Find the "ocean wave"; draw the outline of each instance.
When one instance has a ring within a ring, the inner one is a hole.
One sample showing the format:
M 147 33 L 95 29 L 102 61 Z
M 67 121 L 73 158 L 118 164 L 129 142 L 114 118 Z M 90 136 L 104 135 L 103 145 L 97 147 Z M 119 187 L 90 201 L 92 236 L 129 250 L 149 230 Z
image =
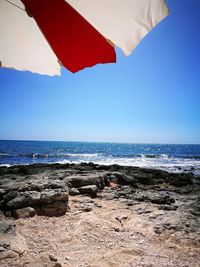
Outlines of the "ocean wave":
M 32 158 L 48 158 L 65 157 L 71 158 L 84 157 L 97 157 L 101 155 L 100 153 L 90 153 L 92 154 L 86 153 L 62 153 L 44 154 L 33 153 L 27 154 L 12 154 L 2 153 L 1 152 L 0 157 L 15 157 L 21 158 L 19 157 Z
M 144 168 L 153 169 L 159 169 L 164 170 L 170 172 L 192 172 L 197 175 L 200 175 L 200 160 L 198 161 L 191 160 L 187 159 L 181 160 L 180 158 L 176 158 L 165 160 L 161 158 L 140 158 L 138 157 L 134 159 L 132 158 L 125 158 L 111 157 L 100 156 L 102 157 L 90 158 L 85 158 L 81 157 L 77 158 L 73 157 L 73 158 L 64 159 L 48 161 L 44 160 L 45 161 L 35 161 L 28 163 L 20 163 L 4 164 L 0 164 L 1 167 L 9 167 L 17 165 L 31 165 L 35 163 L 42 163 L 52 164 L 56 163 L 63 164 L 69 164 L 73 163 L 78 164 L 83 162 L 86 163 L 93 162 L 94 164 L 105 165 L 110 165 L 117 164 L 123 166 L 128 166 Z
M 0 157 L 6 157 L 13 156 L 11 154 L 7 153 L 0 153 Z
M 10 167 L 14 165 L 11 164 L 0 164 L 0 167 Z
M 57 163 L 62 164 L 73 163 L 78 164 L 82 162 L 88 163 L 93 162 L 94 164 L 105 165 L 111 165 L 116 164 L 124 166 L 130 166 L 143 168 L 147 168 L 160 169 L 165 170 L 169 172 L 179 172 L 183 171 L 194 172 L 200 172 L 200 158 L 194 156 L 192 157 L 177 157 L 166 154 L 150 154 L 118 155 L 111 155 L 100 153 L 62 153 L 42 154 L 32 153 L 34 154 L 15 155 L 13 153 L 13 158 L 6 159 L 2 158 L 0 161 L 0 166 L 7 166 L 7 167 L 15 165 L 27 165 L 37 163 L 46 163 L 50 164 Z
M 157 159 L 158 158 L 167 159 L 171 158 L 171 156 L 167 154 L 141 154 L 141 157 L 144 158 L 148 158 Z
M 72 153 L 70 154 L 66 154 L 66 156 L 71 157 L 76 157 L 74 158 L 79 157 L 88 157 L 89 158 L 98 157 L 102 155 L 101 153 L 94 153 L 88 154 L 84 153 L 80 154 L 82 153 L 76 154 L 77 153 Z
M 178 156 L 178 157 L 186 159 L 198 159 L 196 160 L 200 159 L 200 155 L 180 155 L 182 156 Z
M 48 158 L 46 157 L 51 158 L 92 158 L 100 156 L 102 154 L 94 153 L 89 154 L 85 153 L 60 153 L 58 154 L 34 154 L 33 153 L 32 158 Z
M 75 159 L 64 159 L 57 162 L 61 164 L 70 163 L 92 162 L 96 164 L 103 165 L 110 165 L 117 164 L 123 166 L 131 166 L 145 168 L 161 169 L 164 170 L 171 172 L 179 172 L 184 171 L 193 172 L 198 171 L 199 173 L 200 167 L 200 160 L 186 159 L 182 159 L 178 158 L 170 157 L 167 155 L 163 154 L 158 157 L 145 157 L 147 156 L 133 158 L 133 157 L 126 158 L 122 157 L 106 156 L 97 157 L 92 159 L 81 158 Z
M 6 157 L 21 158 L 30 158 L 34 159 L 47 158 L 89 158 L 99 158 L 97 157 L 103 158 L 101 157 L 115 158 L 122 159 L 120 158 L 135 159 L 139 158 L 146 159 L 171 159 L 175 158 L 200 160 L 200 155 L 178 155 L 174 156 L 167 154 L 118 154 L 98 153 L 40 153 L 30 153 L 24 154 L 12 153 L 14 154 L 6 153 L 0 153 L 0 157 L 2 158 Z

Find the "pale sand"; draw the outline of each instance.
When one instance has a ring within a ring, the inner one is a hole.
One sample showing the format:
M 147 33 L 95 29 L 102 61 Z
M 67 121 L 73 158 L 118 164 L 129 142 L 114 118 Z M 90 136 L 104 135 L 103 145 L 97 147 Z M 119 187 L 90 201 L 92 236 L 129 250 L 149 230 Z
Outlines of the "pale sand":
M 181 221 L 181 214 L 176 211 L 169 211 L 166 216 L 166 211 L 159 210 L 153 204 L 142 202 L 129 207 L 118 200 L 107 200 L 99 198 L 94 199 L 84 196 L 70 197 L 70 206 L 71 210 L 62 217 L 50 217 L 36 216 L 32 218 L 23 219 L 19 219 L 15 221 L 22 235 L 26 238 L 29 252 L 24 254 L 19 258 L 8 259 L 1 261 L 1 267 L 46 267 L 60 267 L 134 267 L 140 266 L 147 267 L 171 266 L 176 267 L 200 267 L 200 237 L 199 233 L 187 233 L 181 230 L 177 231 L 168 230 L 164 231 L 160 234 L 155 234 L 154 229 L 155 225 L 164 221 L 177 224 Z M 147 210 L 147 213 L 138 214 L 141 209 Z M 51 254 L 51 260 L 57 259 L 57 263 L 48 259 Z M 82 211 L 86 206 L 89 211 Z

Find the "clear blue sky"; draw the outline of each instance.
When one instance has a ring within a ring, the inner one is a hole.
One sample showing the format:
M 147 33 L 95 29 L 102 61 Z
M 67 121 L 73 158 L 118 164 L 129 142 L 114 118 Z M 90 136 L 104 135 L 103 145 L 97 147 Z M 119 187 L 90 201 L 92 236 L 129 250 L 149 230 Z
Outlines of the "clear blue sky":
M 200 18 L 199 14 L 200 6 L 200 0 L 168 0 L 167 2 L 172 13 L 154 29 L 139 45 L 130 57 L 125 58 L 121 51 L 117 50 L 118 64 L 101 65 L 73 74 L 66 70 L 62 70 L 62 77 L 51 77 L 5 69 L 0 69 L 0 139 L 51 140 L 111 141 L 115 142 L 188 143 L 200 143 Z

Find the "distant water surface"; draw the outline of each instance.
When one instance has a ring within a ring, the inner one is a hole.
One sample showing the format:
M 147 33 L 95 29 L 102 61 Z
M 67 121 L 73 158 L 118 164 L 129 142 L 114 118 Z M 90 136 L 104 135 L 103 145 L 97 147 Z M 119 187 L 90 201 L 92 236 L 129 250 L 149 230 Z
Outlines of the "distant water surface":
M 173 172 L 179 172 L 183 171 L 188 172 L 193 172 L 196 174 L 200 174 L 200 145 L 190 145 L 148 144 L 101 143 L 91 142 L 72 142 L 50 141 L 8 141 L 0 140 L 0 165 L 4 165 L 9 166 L 19 164 L 50 163 L 71 163 L 90 162 L 107 165 L 114 164 L 118 164 L 128 166 L 134 166 L 161 169 Z

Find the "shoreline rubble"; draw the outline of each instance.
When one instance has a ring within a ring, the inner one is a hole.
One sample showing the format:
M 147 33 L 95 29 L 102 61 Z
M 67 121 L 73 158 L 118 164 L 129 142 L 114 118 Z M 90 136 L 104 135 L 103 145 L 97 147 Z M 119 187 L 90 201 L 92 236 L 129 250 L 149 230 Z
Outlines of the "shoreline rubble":
M 126 225 L 130 228 L 129 231 L 141 231 L 141 225 L 132 227 L 131 222 L 134 217 L 139 221 L 142 216 L 151 230 L 151 234 L 147 233 L 147 239 L 151 236 L 152 240 L 162 238 L 169 241 L 175 236 L 179 243 L 184 243 L 180 234 L 184 234 L 186 239 L 193 244 L 193 249 L 197 255 L 195 259 L 191 257 L 189 266 L 197 267 L 196 263 L 200 261 L 200 176 L 195 176 L 191 173 L 170 173 L 160 170 L 114 165 L 99 165 L 91 163 L 82 163 L 80 164 L 40 164 L 8 167 L 0 167 L 0 218 L 4 225 L 11 220 L 13 225 L 17 225 L 17 229 L 21 227 L 19 222 L 24 220 L 31 222 L 35 220 L 42 220 L 58 221 L 62 222 L 65 217 L 71 216 L 76 220 L 84 221 L 91 214 L 100 216 L 105 216 L 108 211 L 113 219 L 111 230 L 115 233 L 123 233 Z M 23 263 L 22 257 L 17 254 L 11 257 L 2 257 L 1 255 L 10 250 L 10 245 L 5 243 L 5 232 L 0 231 L 0 260 L 1 266 L 13 266 L 5 263 L 11 261 L 18 256 L 19 266 Z M 47 266 L 77 266 L 77 260 L 63 260 L 52 262 L 48 257 L 41 254 L 41 258 L 45 258 L 47 262 Z M 25 266 L 34 267 L 32 256 L 29 255 L 31 250 L 30 243 L 27 249 L 25 258 L 30 257 L 30 264 Z M 117 206 L 119 209 L 117 215 L 113 215 L 112 207 Z M 118 263 L 112 266 L 131 266 L 131 265 Z M 85 264 L 79 266 L 110 266 L 108 265 L 89 265 Z M 163 265 L 161 266 L 184 266 L 177 264 Z M 101 251 L 101 242 L 98 242 L 98 246 Z M 25 237 L 29 240 L 31 233 Z M 21 230 L 26 232 L 25 225 Z M 83 213 L 83 219 L 79 218 Z M 82 236 L 78 243 L 82 241 Z M 134 265 L 137 266 L 146 266 L 144 265 Z

